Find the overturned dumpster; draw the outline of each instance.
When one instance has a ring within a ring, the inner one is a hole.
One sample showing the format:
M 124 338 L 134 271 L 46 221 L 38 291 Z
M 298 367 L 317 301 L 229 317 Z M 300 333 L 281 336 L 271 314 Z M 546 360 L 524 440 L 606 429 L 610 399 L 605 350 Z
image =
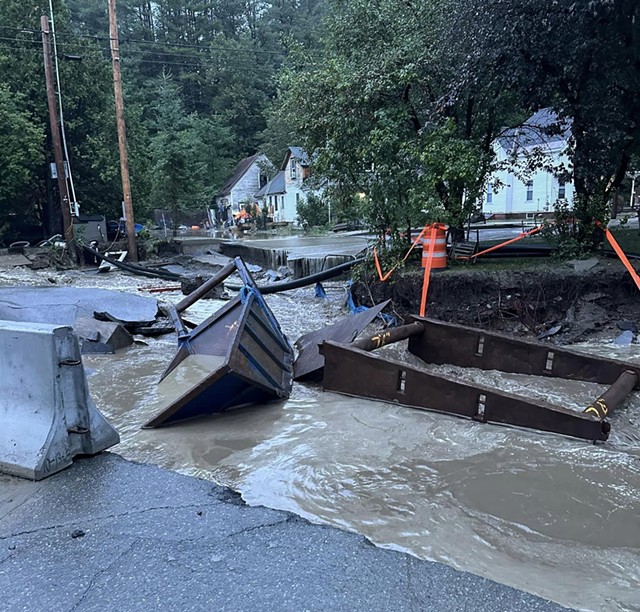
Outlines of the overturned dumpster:
M 461 416 L 485 423 L 505 424 L 561 434 L 594 441 L 607 439 L 611 428 L 607 418 L 615 408 L 632 390 L 640 388 L 640 366 L 622 361 L 590 356 L 568 349 L 548 346 L 538 342 L 511 338 L 495 333 L 413 316 L 410 324 L 360 340 L 350 345 L 326 342 L 319 348 L 324 358 L 324 389 L 344 394 L 398 403 L 410 407 Z M 462 382 L 452 376 L 438 374 L 369 352 L 387 344 L 409 338 L 408 351 L 426 363 L 457 366 L 541 376 L 562 378 L 610 385 L 609 389 L 580 412 L 488 387 Z
M 231 409 L 252 404 L 260 404 L 287 398 L 291 392 L 293 372 L 293 350 L 274 315 L 269 308 L 241 258 L 236 258 L 205 283 L 174 306 L 165 306 L 166 311 L 173 321 L 178 335 L 178 351 L 162 376 L 160 385 L 166 392 L 166 401 L 144 427 L 149 428 L 166 425 L 200 416 L 218 414 Z M 243 283 L 240 293 L 222 308 L 193 329 L 188 329 L 188 322 L 181 317 L 184 311 L 235 272 L 239 273 Z
M 0 321 L 0 448 L 0 471 L 17 476 L 38 480 L 42 479 L 69 466 L 75 456 L 95 454 L 118 443 L 119 436 L 97 409 L 89 395 L 77 338 L 70 327 L 33 323 Z

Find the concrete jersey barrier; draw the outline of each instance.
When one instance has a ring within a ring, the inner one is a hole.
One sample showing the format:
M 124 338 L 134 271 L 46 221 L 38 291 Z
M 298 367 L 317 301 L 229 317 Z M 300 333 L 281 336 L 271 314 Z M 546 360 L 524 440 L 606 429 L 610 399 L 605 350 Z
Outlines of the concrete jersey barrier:
M 0 321 L 0 449 L 0 472 L 37 480 L 42 479 L 69 466 L 74 456 L 81 454 L 95 454 L 118 443 L 119 435 L 97 409 L 89 395 L 77 339 L 71 327 L 32 323 Z

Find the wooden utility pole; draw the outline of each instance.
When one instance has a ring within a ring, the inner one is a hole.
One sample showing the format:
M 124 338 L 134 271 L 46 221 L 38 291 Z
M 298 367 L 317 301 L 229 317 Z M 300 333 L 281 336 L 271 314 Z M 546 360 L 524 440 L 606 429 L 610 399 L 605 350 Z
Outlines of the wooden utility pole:
M 129 258 L 134 261 L 138 260 L 135 231 L 135 225 L 129 175 L 127 146 L 124 113 L 121 78 L 119 45 L 116 15 L 116 0 L 108 0 L 110 35 L 110 43 L 112 59 L 114 88 L 117 126 L 122 184 L 128 242 Z
M 77 259 L 74 241 L 74 232 L 70 209 L 70 203 L 67 186 L 65 169 L 58 123 L 54 86 L 49 24 L 47 16 L 41 16 L 41 24 L 47 97 L 52 140 L 62 214 L 64 238 L 73 258 Z

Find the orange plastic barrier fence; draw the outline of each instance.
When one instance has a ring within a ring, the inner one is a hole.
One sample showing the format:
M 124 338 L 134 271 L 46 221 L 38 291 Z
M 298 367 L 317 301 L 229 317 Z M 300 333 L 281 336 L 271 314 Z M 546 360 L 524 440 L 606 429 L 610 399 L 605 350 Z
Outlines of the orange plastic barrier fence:
M 631 264 L 612 234 L 608 228 L 604 228 L 605 235 L 610 244 L 615 252 L 618 256 L 629 273 L 634 281 L 639 290 L 640 288 L 640 277 Z
M 475 258 L 488 253 L 492 252 L 501 248 L 508 245 L 530 236 L 542 230 L 542 226 L 532 229 L 502 243 L 493 246 L 480 252 L 470 256 L 468 259 Z
M 440 228 L 436 225 L 431 225 L 426 262 L 423 256 L 424 275 L 419 316 L 424 317 L 425 315 L 427 299 L 431 270 L 433 262 L 436 243 L 436 237 Z
M 378 275 L 381 282 L 386 282 L 391 275 L 397 268 L 399 264 L 397 264 L 390 269 L 387 273 L 383 275 L 377 252 L 375 246 L 373 250 L 375 264 Z M 412 242 L 411 246 L 406 254 L 402 260 L 402 262 L 406 261 L 410 254 L 419 242 L 427 230 L 429 226 L 425 226 L 418 236 L 415 241 Z

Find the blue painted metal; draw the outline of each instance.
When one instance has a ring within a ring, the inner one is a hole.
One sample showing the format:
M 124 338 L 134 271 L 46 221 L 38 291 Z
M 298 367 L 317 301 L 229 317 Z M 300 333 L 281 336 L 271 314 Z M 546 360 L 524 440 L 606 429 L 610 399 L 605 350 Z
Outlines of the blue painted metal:
M 235 258 L 236 267 L 245 285 L 239 295 L 191 331 L 186 331 L 180 321 L 175 322 L 179 332 L 178 351 L 162 377 L 164 379 L 179 366 L 189 367 L 188 362 L 184 363 L 189 356 L 196 355 L 219 357 L 218 365 L 201 380 L 195 383 L 148 422 L 144 427 L 156 427 L 200 416 L 218 414 L 234 408 L 251 404 L 263 404 L 288 397 L 292 388 L 293 349 L 240 258 Z

